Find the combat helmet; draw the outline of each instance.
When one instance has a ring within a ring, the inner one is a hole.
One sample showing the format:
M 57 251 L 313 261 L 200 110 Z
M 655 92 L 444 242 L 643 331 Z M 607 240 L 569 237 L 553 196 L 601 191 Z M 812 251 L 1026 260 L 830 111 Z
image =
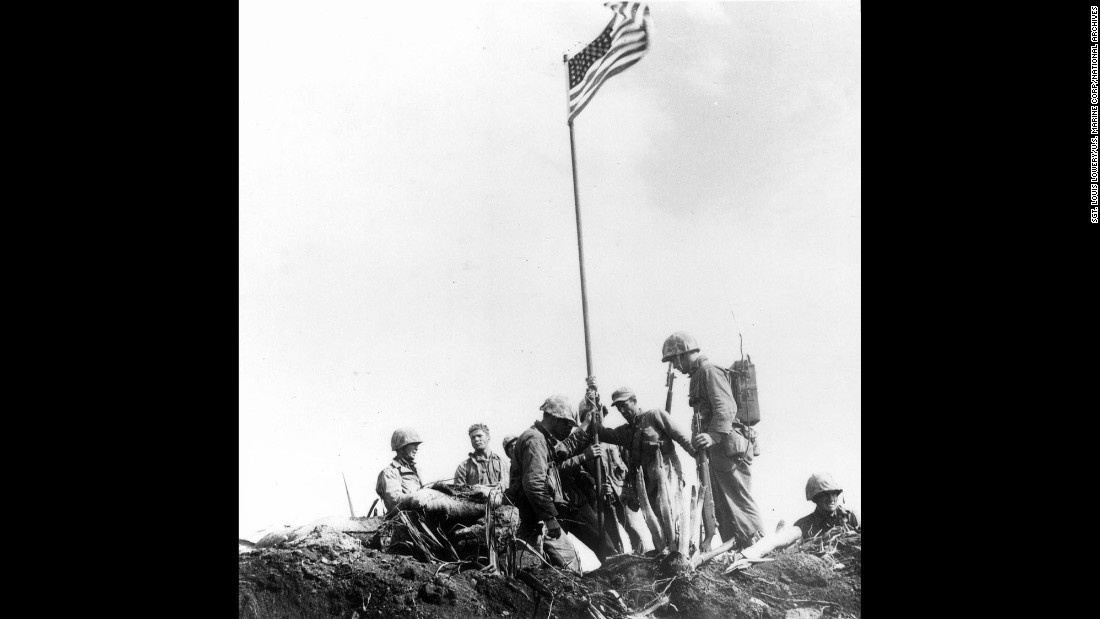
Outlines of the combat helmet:
M 843 490 L 828 473 L 816 473 L 811 476 L 808 481 L 806 487 L 806 499 L 812 501 L 819 494 L 823 492 L 834 491 L 840 492 Z
M 406 427 L 397 429 L 392 435 L 391 440 L 391 450 L 396 451 L 409 444 L 423 442 L 416 431 L 411 428 Z
M 576 415 L 572 407 L 563 396 L 558 395 L 556 396 L 549 396 L 539 408 L 546 414 L 569 421 L 575 426 L 578 425 Z
M 694 338 L 689 334 L 685 332 L 675 332 L 666 339 L 662 347 L 662 362 L 668 362 L 675 356 L 684 353 L 700 351 Z

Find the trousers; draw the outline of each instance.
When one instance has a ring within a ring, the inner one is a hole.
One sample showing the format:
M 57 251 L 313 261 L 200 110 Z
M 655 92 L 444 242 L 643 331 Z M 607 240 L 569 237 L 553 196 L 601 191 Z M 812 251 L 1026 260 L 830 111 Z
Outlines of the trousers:
M 710 471 L 715 509 L 715 513 L 720 535 L 724 542 L 735 538 L 740 549 L 748 547 L 764 535 L 764 526 L 760 511 L 751 493 L 751 464 L 743 459 L 735 459 L 725 455 L 724 450 L 712 448 L 710 452 Z

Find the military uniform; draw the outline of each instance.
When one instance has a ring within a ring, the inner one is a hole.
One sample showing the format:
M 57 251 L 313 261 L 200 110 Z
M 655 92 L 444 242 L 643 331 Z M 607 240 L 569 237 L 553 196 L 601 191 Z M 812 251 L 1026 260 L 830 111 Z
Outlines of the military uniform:
M 421 488 L 422 484 L 414 464 L 395 458 L 390 464 L 379 473 L 375 491 L 382 499 L 387 512 L 393 509 L 401 496 L 412 493 Z
M 823 515 L 817 510 L 793 523 L 802 530 L 802 535 L 804 539 L 808 538 L 836 527 L 842 527 L 854 529 L 860 526 L 858 519 L 854 513 L 838 506 L 833 514 Z
M 576 431 L 562 441 L 557 441 L 540 421 L 536 421 L 533 426 L 522 433 L 516 441 L 509 473 L 509 483 L 506 495 L 518 509 L 519 525 L 516 532 L 518 538 L 535 548 L 541 531 L 540 522 L 551 518 L 558 519 L 562 529 L 578 534 L 576 524 L 565 517 L 574 515 L 564 496 L 558 463 L 574 455 L 588 446 L 589 439 L 586 433 Z M 580 563 L 569 541 L 563 536 L 555 540 L 548 537 L 544 540 L 544 548 L 552 564 L 580 571 Z
M 569 513 L 567 521 L 577 520 L 580 526 L 562 524 L 563 528 L 571 532 L 595 553 L 601 562 L 607 558 L 605 550 L 610 549 L 616 554 L 623 550 L 616 517 L 620 520 L 625 518 L 619 501 L 627 469 L 616 445 L 603 445 L 604 480 L 611 485 L 613 496 L 607 506 L 615 511 L 613 515 L 605 511 L 604 534 L 602 541 L 597 533 L 599 526 L 599 501 L 600 489 L 595 488 L 597 461 L 580 454 L 566 459 L 558 465 L 561 475 L 564 496 Z
M 458 465 L 454 477 L 454 487 L 460 488 L 478 485 L 484 485 L 495 486 L 504 482 L 504 468 L 501 457 L 492 452 L 482 456 L 477 455 L 476 452 L 470 452 L 468 458 Z
M 737 409 L 729 381 L 723 369 L 710 363 L 705 356 L 699 355 L 690 373 L 689 403 L 700 416 L 703 430 L 716 441 L 709 449 L 710 474 L 715 507 L 715 514 L 723 542 L 735 537 L 740 548 L 747 547 L 764 535 L 764 527 L 758 506 L 751 494 L 751 464 L 753 456 L 752 440 L 756 437 L 753 429 L 735 421 Z
M 600 440 L 622 446 L 628 471 L 624 484 L 623 501 L 630 510 L 641 510 L 637 490 L 644 483 L 648 502 L 662 520 L 662 532 L 668 547 L 675 548 L 678 544 L 679 522 L 682 510 L 682 489 L 685 484 L 679 459 L 674 443 L 678 443 L 693 457 L 696 452 L 688 437 L 673 424 L 667 412 L 655 409 L 637 413 L 632 421 L 612 429 L 600 429 Z

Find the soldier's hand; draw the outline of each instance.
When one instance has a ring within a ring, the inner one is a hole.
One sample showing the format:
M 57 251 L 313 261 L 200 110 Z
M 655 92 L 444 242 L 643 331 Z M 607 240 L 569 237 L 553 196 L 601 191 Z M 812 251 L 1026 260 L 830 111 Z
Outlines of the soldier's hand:
M 558 522 L 553 518 L 545 520 L 546 536 L 551 539 L 558 539 L 561 535 L 561 528 Z
M 592 376 L 586 377 L 586 382 L 588 389 L 594 391 L 599 391 L 596 383 L 596 377 Z
M 602 445 L 598 444 L 591 445 L 585 450 L 584 455 L 586 460 L 591 460 L 602 457 L 603 453 Z
M 715 444 L 717 442 L 708 433 L 701 433 L 693 436 L 692 445 L 697 449 L 705 449 Z
M 614 495 L 614 491 L 613 487 L 609 482 L 605 482 L 603 486 L 603 496 L 609 496 Z

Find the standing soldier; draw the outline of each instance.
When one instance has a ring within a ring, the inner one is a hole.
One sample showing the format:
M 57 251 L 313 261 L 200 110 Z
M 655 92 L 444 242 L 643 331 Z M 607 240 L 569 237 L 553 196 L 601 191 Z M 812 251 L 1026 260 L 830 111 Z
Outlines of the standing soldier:
M 670 361 L 679 372 L 690 376 L 689 403 L 701 420 L 701 431 L 693 436 L 692 443 L 697 450 L 708 450 L 710 463 L 710 477 L 719 532 L 724 541 L 736 538 L 739 548 L 746 548 L 764 535 L 764 525 L 757 505 L 751 494 L 751 465 L 753 457 L 752 441 L 755 437 L 754 431 L 736 420 L 737 407 L 733 395 L 730 381 L 724 369 L 709 362 L 706 356 L 700 354 L 698 345 L 692 336 L 683 332 L 676 332 L 666 339 L 662 348 L 662 363 Z
M 589 441 L 587 432 L 570 433 L 577 425 L 576 416 L 568 402 L 562 396 L 551 396 L 540 407 L 542 418 L 519 436 L 514 445 L 514 457 L 511 461 L 507 496 L 518 509 L 519 523 L 515 536 L 536 550 L 538 538 L 545 525 L 544 550 L 551 564 L 580 572 L 580 563 L 569 541 L 562 538 L 562 528 L 574 528 L 573 514 L 564 496 L 557 463 L 575 455 L 583 450 L 587 459 L 603 455 L 600 446 L 594 445 L 584 450 Z M 587 430 L 587 422 L 581 428 Z M 559 523 L 559 514 L 563 522 Z
M 470 426 L 468 432 L 471 445 L 474 449 L 466 460 L 459 464 L 454 474 L 454 485 L 456 489 L 472 490 L 475 497 L 488 498 L 490 494 L 498 489 L 503 490 L 504 476 L 503 465 L 500 456 L 492 452 L 489 447 L 490 435 L 488 426 L 479 422 Z
M 853 512 L 847 510 L 839 505 L 839 495 L 844 491 L 828 473 L 817 473 L 810 477 L 806 486 L 806 499 L 817 504 L 814 512 L 796 521 L 795 526 L 799 527 L 802 531 L 803 538 L 808 538 L 836 527 L 843 527 L 855 529 L 860 527 L 858 519 Z
M 382 499 L 387 512 L 392 510 L 401 496 L 412 493 L 421 488 L 422 484 L 415 465 L 415 457 L 421 440 L 417 432 L 410 428 L 400 428 L 394 432 L 391 438 L 391 448 L 396 452 L 395 457 L 391 463 L 379 473 L 375 490 Z
M 667 412 L 657 409 L 642 411 L 638 405 L 636 395 L 630 387 L 622 387 L 612 392 L 612 404 L 628 423 L 612 429 L 602 428 L 599 435 L 602 440 L 622 447 L 628 469 L 622 495 L 623 501 L 633 513 L 628 520 L 638 521 L 638 510 L 648 513 L 641 505 L 641 501 L 647 501 L 658 520 L 660 529 L 653 531 L 653 537 L 663 539 L 667 551 L 675 550 L 679 544 L 678 536 L 682 507 L 682 489 L 685 483 L 679 458 L 674 448 L 677 442 L 693 458 L 696 451 L 687 435 L 676 426 Z M 589 388 L 596 389 L 594 378 L 589 380 Z M 639 491 L 644 486 L 644 497 Z

